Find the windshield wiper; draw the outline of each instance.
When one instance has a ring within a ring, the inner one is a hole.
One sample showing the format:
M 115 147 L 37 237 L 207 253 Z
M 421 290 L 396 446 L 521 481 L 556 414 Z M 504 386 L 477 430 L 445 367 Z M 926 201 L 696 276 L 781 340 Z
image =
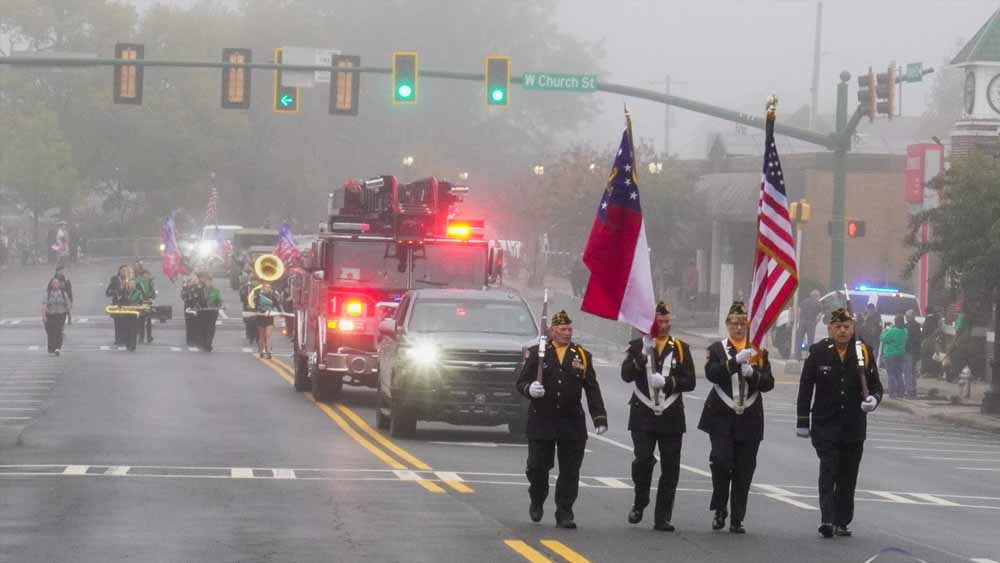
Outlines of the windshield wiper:
M 440 282 L 429 280 L 423 279 L 419 279 L 415 282 L 434 286 L 439 287 L 447 287 L 449 283 L 445 282 Z

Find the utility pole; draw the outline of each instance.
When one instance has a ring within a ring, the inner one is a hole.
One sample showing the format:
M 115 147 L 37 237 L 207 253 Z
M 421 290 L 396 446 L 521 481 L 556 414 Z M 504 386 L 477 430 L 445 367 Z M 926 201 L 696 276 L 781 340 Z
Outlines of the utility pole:
M 848 82 L 851 77 L 850 72 L 844 71 L 840 75 L 841 82 L 837 85 L 836 130 L 841 139 L 834 151 L 832 164 L 834 189 L 833 197 L 830 267 L 830 290 L 835 290 L 842 287 L 844 282 L 844 269 L 845 257 L 844 240 L 846 201 L 846 168 L 847 152 L 850 146 L 850 137 L 854 130 L 847 129 Z
M 822 27 L 823 5 L 822 1 L 818 1 L 816 8 L 816 20 L 814 38 L 814 51 L 813 72 L 811 90 L 811 98 L 808 129 L 814 130 L 818 108 L 819 86 L 821 61 L 822 57 Z

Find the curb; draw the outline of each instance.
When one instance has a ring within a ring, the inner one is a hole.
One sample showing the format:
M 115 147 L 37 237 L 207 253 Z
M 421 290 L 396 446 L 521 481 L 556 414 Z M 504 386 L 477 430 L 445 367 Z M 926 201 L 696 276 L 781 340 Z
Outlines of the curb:
M 976 414 L 965 415 L 950 413 L 930 413 L 905 403 L 900 402 L 897 400 L 887 399 L 882 402 L 881 406 L 889 410 L 907 413 L 923 419 L 949 423 L 954 425 L 992 433 L 1000 433 L 1000 421 L 994 422 L 990 420 L 982 420 L 978 419 Z

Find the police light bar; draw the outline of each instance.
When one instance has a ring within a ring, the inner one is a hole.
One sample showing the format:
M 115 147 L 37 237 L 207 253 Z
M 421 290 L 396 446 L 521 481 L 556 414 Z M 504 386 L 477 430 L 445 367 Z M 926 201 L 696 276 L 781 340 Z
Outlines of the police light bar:
M 337 231 L 362 232 L 369 232 L 371 227 L 369 223 L 336 222 L 332 224 L 332 230 Z
M 485 234 L 484 220 L 480 219 L 479 220 L 453 219 L 448 222 L 446 229 L 446 235 L 451 238 L 469 239 L 470 238 L 483 238 Z
M 452 224 L 447 226 L 447 236 L 455 238 L 468 238 L 471 234 L 472 230 L 470 226 L 466 224 Z
M 452 195 L 459 194 L 465 194 L 469 193 L 470 189 L 468 186 L 461 186 L 453 185 L 449 187 L 449 191 Z
M 898 293 L 901 291 L 896 288 L 888 288 L 872 287 L 861 285 L 855 288 L 856 291 L 865 291 L 883 293 Z

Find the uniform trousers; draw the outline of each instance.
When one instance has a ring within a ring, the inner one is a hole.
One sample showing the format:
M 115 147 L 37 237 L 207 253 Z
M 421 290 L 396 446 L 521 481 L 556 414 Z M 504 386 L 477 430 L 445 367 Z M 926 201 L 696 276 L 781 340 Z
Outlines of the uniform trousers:
M 710 503 L 710 511 L 725 511 L 731 499 L 731 508 L 730 513 L 732 523 L 741 523 L 745 517 L 749 492 L 756 465 L 756 461 L 760 440 L 736 441 L 731 434 L 714 433 L 709 435 L 711 443 L 710 466 L 712 475 L 713 491 Z
M 202 310 L 197 313 L 198 334 L 200 339 L 197 344 L 204 350 L 211 351 L 212 349 L 216 329 L 216 323 L 218 316 L 218 310 Z
M 683 434 L 661 434 L 643 431 L 631 431 L 634 449 L 634 460 L 632 464 L 632 477 L 635 488 L 634 508 L 642 510 L 649 504 L 652 476 L 656 463 L 654 455 L 656 448 L 659 448 L 661 469 L 654 512 L 655 523 L 663 523 L 671 521 L 677 485 L 678 485 Z
M 120 315 L 118 319 L 118 323 L 120 330 L 120 334 L 122 341 L 121 345 L 125 345 L 129 351 L 134 351 L 136 347 L 138 334 L 140 330 L 140 317 L 135 315 Z
M 586 441 L 585 439 L 560 439 L 556 440 L 530 439 L 526 471 L 526 476 L 530 483 L 529 490 L 532 505 L 541 506 L 547 498 L 549 490 L 549 472 L 553 467 L 556 456 L 558 456 L 559 472 L 556 484 L 555 498 L 557 519 L 573 518 L 572 507 L 578 495 L 580 469 L 584 456 Z
M 125 345 L 121 323 L 121 318 L 117 315 L 112 315 L 114 330 L 115 337 L 114 338 L 114 342 L 116 346 L 120 346 Z
M 62 348 L 64 326 L 68 317 L 66 313 L 56 314 L 46 313 L 44 323 L 47 335 L 47 344 L 48 352 L 52 353 Z
M 818 486 L 821 514 L 821 522 L 841 526 L 847 526 L 853 520 L 855 490 L 863 451 L 863 441 L 851 442 L 815 441 L 813 443 L 820 461 Z
M 201 340 L 199 328 L 201 328 L 197 321 L 197 313 L 191 313 L 185 312 L 185 324 L 186 342 L 188 346 L 196 346 L 200 344 Z

